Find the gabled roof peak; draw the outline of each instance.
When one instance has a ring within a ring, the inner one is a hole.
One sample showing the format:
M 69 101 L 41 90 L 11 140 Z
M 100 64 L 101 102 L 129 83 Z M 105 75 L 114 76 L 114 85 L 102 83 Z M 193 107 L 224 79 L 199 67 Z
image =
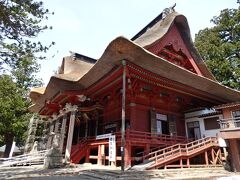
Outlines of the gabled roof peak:
M 133 37 L 130 39 L 133 41 L 135 40 L 145 33 L 148 29 L 153 27 L 155 24 L 164 19 L 170 14 L 176 11 L 174 10 L 176 9 L 174 9 L 176 5 L 176 2 L 174 5 L 168 8 L 163 9 L 163 11 L 155 18 L 149 23 Z
M 176 2 L 174 5 L 168 8 L 165 8 L 162 12 L 162 19 L 166 18 L 165 17 L 173 12 L 175 12 L 175 9 L 174 9 L 176 5 Z
M 77 53 L 72 51 L 70 51 L 72 59 L 74 60 L 78 60 L 85 61 L 86 62 L 95 64 L 97 60 L 95 59 L 82 54 Z

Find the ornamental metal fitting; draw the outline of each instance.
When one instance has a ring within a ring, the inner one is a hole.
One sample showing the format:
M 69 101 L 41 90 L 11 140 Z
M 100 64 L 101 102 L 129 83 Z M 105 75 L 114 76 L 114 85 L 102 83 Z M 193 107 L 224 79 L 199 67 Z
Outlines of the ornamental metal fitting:
M 57 113 L 53 113 L 52 115 L 52 119 L 55 120 L 59 117 L 58 116 Z
M 76 105 L 71 105 L 71 103 L 66 103 L 64 110 L 68 112 L 75 111 L 77 111 L 78 110 L 78 106 Z
M 174 5 L 168 8 L 165 8 L 162 13 L 162 19 L 166 18 L 165 17 L 173 12 L 175 12 L 175 9 L 174 9 L 176 5 L 176 2 Z
M 126 60 L 124 58 L 122 61 L 122 65 L 125 66 L 126 66 Z

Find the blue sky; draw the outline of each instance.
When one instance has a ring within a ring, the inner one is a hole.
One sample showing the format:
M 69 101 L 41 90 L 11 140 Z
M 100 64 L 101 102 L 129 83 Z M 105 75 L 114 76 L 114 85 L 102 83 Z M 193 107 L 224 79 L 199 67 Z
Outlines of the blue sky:
M 70 55 L 69 51 L 72 51 L 98 59 L 102 54 L 108 44 L 114 39 L 119 36 L 124 36 L 130 39 L 153 19 L 162 12 L 164 8 L 169 7 L 176 3 L 175 10 L 187 17 L 193 39 L 198 31 L 207 27 L 211 27 L 210 19 L 214 16 L 218 16 L 221 10 L 227 8 L 236 8 L 237 6 L 236 0 L 74 0 L 43 0 L 44 6 L 55 13 L 54 15 L 49 17 L 47 24 L 53 26 L 53 30 L 49 30 L 41 34 L 38 39 L 46 43 L 53 41 L 57 43 L 47 54 L 47 60 L 41 62 L 41 71 L 38 76 L 43 79 L 45 86 L 50 78 L 61 64 L 62 57 Z

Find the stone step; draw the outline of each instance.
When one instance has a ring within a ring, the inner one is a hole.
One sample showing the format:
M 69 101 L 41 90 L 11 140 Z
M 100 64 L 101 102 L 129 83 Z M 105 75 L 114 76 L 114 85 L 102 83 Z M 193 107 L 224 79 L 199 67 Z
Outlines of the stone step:
M 147 168 L 155 163 L 154 161 L 146 161 L 146 162 L 136 165 L 134 165 L 134 166 L 129 169 L 131 170 L 136 170 L 140 171 L 148 169 Z
M 118 178 L 117 176 L 109 175 L 102 173 L 96 172 L 90 171 L 92 170 L 89 170 L 79 173 L 80 176 L 84 175 L 85 176 L 89 178 L 98 179 L 105 179 L 103 180 L 110 179 L 114 179 Z
M 204 179 L 208 179 L 208 176 L 213 178 L 216 177 L 231 175 L 231 173 L 222 169 L 182 169 L 180 170 L 162 170 L 142 171 L 133 171 L 133 170 L 122 172 L 118 170 L 119 171 L 107 170 L 87 170 L 83 172 L 85 173 L 79 173 L 81 178 L 83 174 L 85 177 L 96 179 L 114 179 L 127 180 L 148 179 L 181 179 L 182 177 L 191 179 L 195 179 L 199 178 Z

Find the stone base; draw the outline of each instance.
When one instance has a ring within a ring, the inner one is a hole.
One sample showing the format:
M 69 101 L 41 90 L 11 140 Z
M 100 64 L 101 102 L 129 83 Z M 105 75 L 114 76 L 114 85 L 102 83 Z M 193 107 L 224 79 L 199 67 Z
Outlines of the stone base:
M 50 149 L 47 153 L 44 160 L 44 167 L 48 169 L 57 168 L 63 167 L 63 159 L 62 154 L 59 149 L 53 148 L 54 149 Z

